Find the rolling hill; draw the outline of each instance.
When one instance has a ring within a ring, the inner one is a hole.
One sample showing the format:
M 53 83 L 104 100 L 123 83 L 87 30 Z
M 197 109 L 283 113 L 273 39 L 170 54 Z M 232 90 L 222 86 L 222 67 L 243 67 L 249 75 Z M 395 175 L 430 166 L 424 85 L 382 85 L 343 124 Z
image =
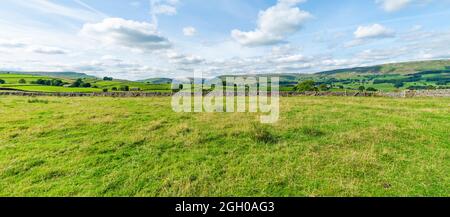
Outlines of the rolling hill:
M 298 82 L 309 80 L 315 81 L 316 85 L 331 91 L 353 90 L 356 91 L 364 87 L 364 89 L 370 88 L 382 91 L 394 91 L 408 89 L 425 89 L 450 88 L 450 60 L 433 60 L 431 61 L 422 61 L 386 64 L 374 66 L 342 69 L 320 72 L 312 74 L 298 74 L 294 73 L 286 74 L 270 74 L 248 75 L 242 76 L 271 77 L 276 76 L 280 77 L 280 85 L 282 91 L 292 91 Z M 0 89 L 6 90 L 10 90 L 48 92 L 88 92 L 111 91 L 118 91 L 122 87 L 129 87 L 130 90 L 138 91 L 159 92 L 171 92 L 170 85 L 173 79 L 167 78 L 153 78 L 137 81 L 120 80 L 106 81 L 96 77 L 84 73 L 72 72 L 0 72 L 0 79 L 5 82 L 0 85 Z M 39 79 L 50 80 L 59 79 L 66 84 L 65 87 L 53 87 L 36 85 L 35 82 Z M 77 79 L 81 79 L 86 83 L 91 84 L 91 87 L 83 89 L 66 87 Z M 223 80 L 229 75 L 218 76 Z M 19 82 L 22 78 L 25 82 Z
M 71 79 L 86 78 L 97 78 L 94 76 L 83 73 L 75 72 L 33 72 L 13 71 L 5 71 L 1 72 L 0 70 L 0 74 L 14 74 L 27 75 L 44 76 L 48 77 L 65 78 Z

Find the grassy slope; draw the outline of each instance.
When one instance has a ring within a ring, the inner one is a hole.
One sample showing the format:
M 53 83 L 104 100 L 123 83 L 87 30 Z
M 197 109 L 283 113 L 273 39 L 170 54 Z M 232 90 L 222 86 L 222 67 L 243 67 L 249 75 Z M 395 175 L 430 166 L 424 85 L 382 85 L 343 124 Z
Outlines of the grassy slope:
M 175 113 L 170 110 L 170 98 L 66 98 L 46 97 L 33 101 L 23 97 L 0 97 L 0 192 L 0 196 L 245 196 L 428 196 L 450 196 L 450 137 L 450 99 L 329 98 L 305 97 L 282 98 L 280 123 L 266 127 L 259 125 L 257 114 L 227 113 Z M 261 134 L 267 136 L 269 143 L 261 143 Z
M 47 80 L 54 79 L 51 77 L 41 76 L 33 75 L 15 74 L 1 74 L 0 72 L 0 79 L 4 80 L 8 84 L 18 84 L 18 83 L 20 79 L 24 79 L 27 83 L 41 79 Z M 72 80 L 68 79 L 61 79 L 65 82 L 69 82 Z
M 48 86 L 30 85 L 26 85 L 22 86 L 18 85 L 18 86 L 11 87 L 16 90 L 28 91 L 41 92 L 62 92 L 85 93 L 100 92 L 103 90 L 96 88 L 73 88 L 54 86 Z
M 0 71 L 0 74 L 8 74 L 6 73 L 14 74 L 18 74 L 26 76 L 30 76 L 35 75 L 33 76 L 51 77 L 64 78 L 69 79 L 88 78 L 95 78 L 95 76 L 91 76 L 83 73 L 71 72 L 4 72 Z
M 105 88 L 110 91 L 114 87 L 118 88 L 125 85 L 131 88 L 138 88 L 143 91 L 156 92 L 171 92 L 171 86 L 166 84 L 147 84 L 139 82 L 126 81 L 124 80 L 106 81 L 90 78 L 85 79 L 84 81 L 92 84 L 92 86 L 96 86 L 99 88 L 70 88 L 64 87 L 44 86 L 29 84 L 33 81 L 40 79 L 48 80 L 55 79 L 55 77 L 49 77 L 36 75 L 22 74 L 0 74 L 0 79 L 6 81 L 6 84 L 0 84 L 0 88 L 10 88 L 16 90 L 28 91 L 45 92 L 80 92 L 84 93 L 93 92 L 101 92 Z M 62 79 L 64 82 L 71 83 L 75 81 L 69 78 L 64 78 Z M 27 84 L 19 84 L 20 79 L 26 80 Z

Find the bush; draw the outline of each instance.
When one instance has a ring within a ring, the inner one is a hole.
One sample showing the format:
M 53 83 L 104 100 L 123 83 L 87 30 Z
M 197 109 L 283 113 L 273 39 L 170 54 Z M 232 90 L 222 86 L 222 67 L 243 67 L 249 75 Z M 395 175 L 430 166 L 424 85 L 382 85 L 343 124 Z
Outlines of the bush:
M 17 82 L 20 84 L 26 84 L 26 80 L 25 79 L 21 79 Z
M 108 92 L 108 89 L 104 88 L 106 89 L 103 89 L 103 92 Z
M 404 83 L 402 82 L 396 82 L 394 85 L 395 88 L 400 88 L 404 86 Z
M 70 85 L 70 87 L 77 87 L 90 88 L 92 85 L 90 83 L 86 83 L 81 79 L 77 79 L 75 82 Z
M 112 90 L 113 91 L 117 91 L 118 90 L 117 87 L 112 87 L 111 91 Z
M 365 86 L 361 86 L 357 89 L 362 92 L 366 90 Z
M 427 88 L 429 90 L 436 90 L 436 87 L 432 85 L 428 85 Z
M 129 91 L 130 90 L 129 86 L 122 86 L 118 89 L 121 91 Z
M 86 88 L 90 88 L 91 86 L 91 84 L 89 83 L 83 83 L 81 86 L 81 87 Z
M 375 88 L 371 87 L 367 88 L 366 90 L 370 92 L 374 92 L 379 91 Z
M 2 79 L 0 79 L 0 84 L 5 84 L 6 82 Z

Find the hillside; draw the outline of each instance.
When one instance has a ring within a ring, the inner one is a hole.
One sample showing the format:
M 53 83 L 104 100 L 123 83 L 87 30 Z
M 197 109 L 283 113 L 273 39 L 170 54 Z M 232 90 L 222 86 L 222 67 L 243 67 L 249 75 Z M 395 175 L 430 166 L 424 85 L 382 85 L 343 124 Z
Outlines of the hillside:
M 27 75 L 44 76 L 48 77 L 67 78 L 71 79 L 86 78 L 97 78 L 94 76 L 83 73 L 75 72 L 33 72 L 13 71 L 2 71 L 4 72 L 0 72 L 0 74 L 16 74 Z
M 287 91 L 292 90 L 295 85 L 300 81 L 312 80 L 315 81 L 317 86 L 322 85 L 327 85 L 329 90 L 334 91 L 351 90 L 358 91 L 360 87 L 369 88 L 373 88 L 382 91 L 392 91 L 408 89 L 425 89 L 450 88 L 450 60 L 433 60 L 431 61 L 422 61 L 398 63 L 379 65 L 375 66 L 352 68 L 342 69 L 320 72 L 312 74 L 271 74 L 249 75 L 245 76 L 269 77 L 276 76 L 280 77 L 280 81 L 281 89 Z M 219 76 L 223 79 L 229 76 Z
M 152 84 L 171 84 L 173 79 L 167 78 L 152 78 L 148 79 L 141 80 L 137 81 L 140 82 Z
M 351 68 L 334 70 L 316 73 L 319 75 L 324 75 L 349 74 L 402 74 L 400 75 L 412 74 L 423 71 L 430 70 L 441 70 L 450 69 L 450 60 L 433 60 L 429 61 L 419 61 L 398 63 L 386 64 L 376 66 L 364 67 Z

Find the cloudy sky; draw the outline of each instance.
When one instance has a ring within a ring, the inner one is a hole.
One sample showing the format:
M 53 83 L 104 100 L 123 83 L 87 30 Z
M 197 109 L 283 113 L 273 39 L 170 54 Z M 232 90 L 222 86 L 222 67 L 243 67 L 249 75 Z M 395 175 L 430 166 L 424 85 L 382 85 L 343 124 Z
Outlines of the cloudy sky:
M 403 61 L 450 58 L 450 0 L 237 0 L 23 0 L 2 0 L 0 7 L 0 70 L 45 71 L 75 71 L 95 75 L 136 80 L 153 77 L 171 77 L 192 76 L 194 71 L 201 71 L 208 77 L 225 74 L 264 73 L 311 73 L 325 70 Z

